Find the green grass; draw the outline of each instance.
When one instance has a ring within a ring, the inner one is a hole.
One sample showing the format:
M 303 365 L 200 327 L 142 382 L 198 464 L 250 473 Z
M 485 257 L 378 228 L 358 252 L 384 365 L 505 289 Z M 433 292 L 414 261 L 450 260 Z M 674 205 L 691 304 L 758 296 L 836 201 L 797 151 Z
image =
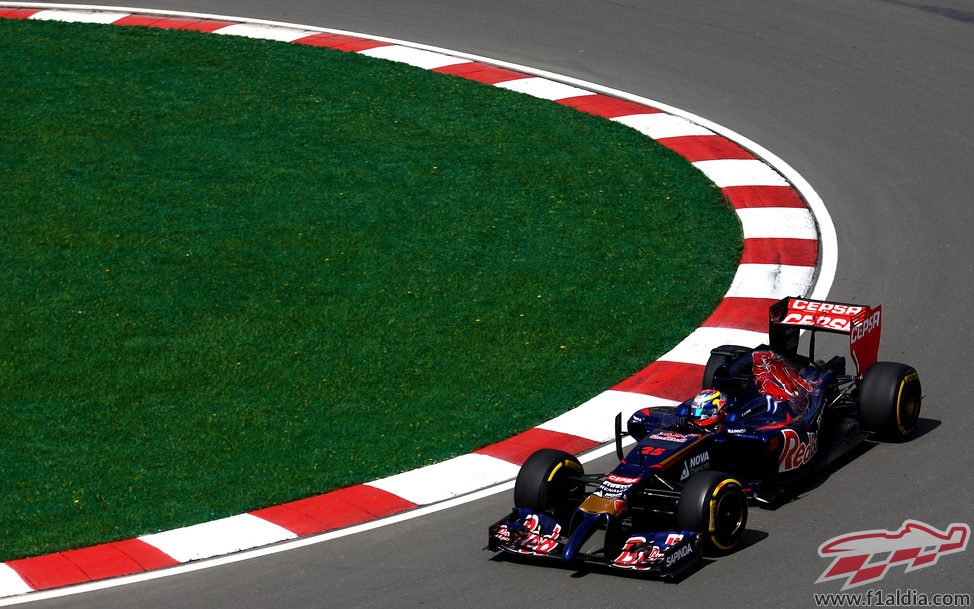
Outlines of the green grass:
M 393 474 L 494 443 L 569 409 L 634 373 L 679 341 L 713 309 L 731 281 L 742 243 L 737 221 L 715 187 L 685 161 L 626 127 L 547 102 L 456 78 L 325 49 L 184 32 L 0 20 L 0 99 L 4 100 L 0 132 L 0 409 L 6 421 L 0 452 L 2 560 L 126 538 L 242 512 Z

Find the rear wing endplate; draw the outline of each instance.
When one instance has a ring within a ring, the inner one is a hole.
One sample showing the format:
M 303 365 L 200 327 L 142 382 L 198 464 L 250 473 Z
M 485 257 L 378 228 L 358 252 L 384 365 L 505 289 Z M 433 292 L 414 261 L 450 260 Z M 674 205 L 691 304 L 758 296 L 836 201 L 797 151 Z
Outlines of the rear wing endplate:
M 769 310 L 769 344 L 771 348 L 784 354 L 796 355 L 801 330 L 811 330 L 810 358 L 814 360 L 814 335 L 820 331 L 850 335 L 850 352 L 857 369 L 857 373 L 861 374 L 877 361 L 881 329 L 881 304 L 874 307 L 844 303 L 786 297 L 771 306 Z

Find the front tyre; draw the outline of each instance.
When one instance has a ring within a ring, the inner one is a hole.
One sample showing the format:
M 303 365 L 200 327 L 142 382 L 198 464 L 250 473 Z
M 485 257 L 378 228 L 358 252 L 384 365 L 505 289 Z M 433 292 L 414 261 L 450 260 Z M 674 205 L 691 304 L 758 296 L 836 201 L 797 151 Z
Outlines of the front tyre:
M 522 465 L 515 482 L 514 495 L 515 507 L 536 512 L 545 512 L 561 506 L 568 498 L 574 486 L 573 479 L 584 473 L 583 467 L 574 455 L 560 450 L 547 448 L 536 451 Z
M 712 554 L 721 554 L 729 552 L 739 545 L 747 522 L 747 498 L 740 482 L 725 473 L 714 471 L 704 471 L 693 476 L 686 482 L 678 501 L 676 514 L 677 528 L 701 532 L 704 537 L 704 550 Z
M 873 432 L 883 440 L 900 441 L 907 439 L 914 431 L 919 415 L 921 404 L 921 386 L 918 374 L 914 368 L 904 364 L 892 362 L 877 362 L 869 368 L 863 376 L 860 391 L 859 417 L 861 426 L 864 430 Z

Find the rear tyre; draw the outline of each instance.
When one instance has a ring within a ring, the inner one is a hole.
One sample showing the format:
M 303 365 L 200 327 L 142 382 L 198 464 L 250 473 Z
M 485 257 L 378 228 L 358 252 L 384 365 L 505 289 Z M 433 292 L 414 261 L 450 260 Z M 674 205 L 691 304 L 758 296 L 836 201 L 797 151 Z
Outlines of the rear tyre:
M 583 467 L 574 455 L 560 450 L 547 448 L 536 451 L 524 462 L 515 481 L 514 496 L 515 507 L 538 512 L 550 511 L 564 504 L 575 486 L 573 479 L 584 473 Z
M 892 362 L 877 362 L 869 368 L 863 376 L 860 391 L 859 418 L 861 427 L 865 430 L 875 433 L 879 438 L 890 441 L 901 441 L 910 437 L 915 429 L 921 406 L 921 386 L 918 374 L 914 368 L 904 364 Z
M 704 551 L 711 554 L 722 554 L 732 551 L 740 542 L 746 527 L 747 517 L 747 498 L 740 483 L 725 473 L 714 471 L 705 471 L 692 476 L 685 485 L 678 502 L 676 514 L 677 528 L 702 532 L 704 539 Z

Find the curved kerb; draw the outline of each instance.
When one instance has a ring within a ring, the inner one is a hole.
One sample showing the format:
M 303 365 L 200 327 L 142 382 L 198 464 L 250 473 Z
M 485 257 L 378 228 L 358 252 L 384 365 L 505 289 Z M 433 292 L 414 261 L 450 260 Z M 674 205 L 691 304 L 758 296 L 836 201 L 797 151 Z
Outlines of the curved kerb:
M 0 563 L 0 606 L 175 574 L 320 542 L 448 508 L 511 488 L 521 463 L 537 448 L 552 447 L 579 454 L 585 462 L 612 451 L 604 444 L 614 439 L 613 417 L 620 412 L 627 417 L 641 408 L 676 404 L 697 391 L 710 348 L 723 344 L 755 345 L 767 341 L 767 306 L 785 296 L 826 297 L 835 275 L 837 251 L 834 227 L 821 199 L 799 174 L 769 151 L 726 128 L 676 108 L 613 89 L 509 63 L 408 42 L 294 24 L 171 11 L 30 3 L 0 3 L 0 18 L 52 20 L 183 29 L 322 46 L 400 62 L 436 72 L 455 75 L 551 101 L 630 126 L 685 157 L 719 187 L 738 214 L 744 234 L 744 252 L 732 285 L 715 312 L 680 344 L 641 371 L 573 409 L 512 438 L 456 458 L 331 493 L 213 521 L 88 548 Z

